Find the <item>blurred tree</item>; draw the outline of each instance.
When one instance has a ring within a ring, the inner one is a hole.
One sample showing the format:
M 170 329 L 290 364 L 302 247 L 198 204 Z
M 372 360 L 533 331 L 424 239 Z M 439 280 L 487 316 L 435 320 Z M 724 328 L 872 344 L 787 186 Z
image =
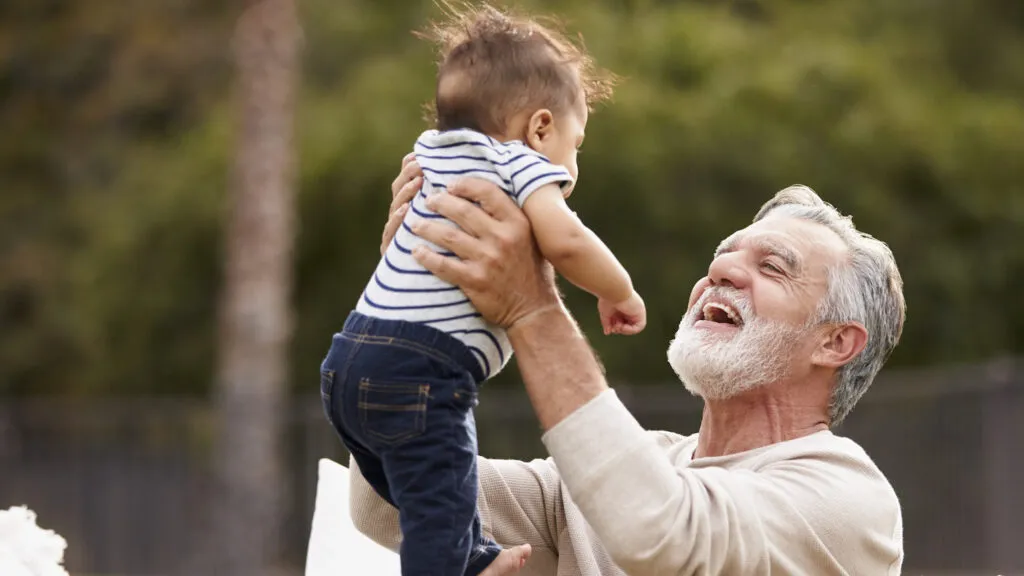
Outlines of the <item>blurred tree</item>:
M 623 259 L 650 307 L 650 328 L 637 338 L 601 338 L 591 297 L 568 290 L 569 304 L 593 339 L 613 379 L 647 382 L 672 381 L 664 355 L 692 282 L 706 270 L 710 254 L 721 237 L 744 225 L 773 192 L 796 181 L 808 184 L 893 248 L 904 275 L 909 314 L 903 342 L 890 362 L 896 366 L 973 360 L 1024 351 L 1024 200 L 1024 13 L 1012 0 L 945 0 L 940 11 L 930 2 L 761 1 L 523 0 L 514 4 L 564 16 L 571 30 L 582 32 L 598 62 L 624 77 L 613 103 L 593 114 L 580 163 L 582 181 L 572 199 L 575 210 Z M 0 299 L 0 390 L 13 392 L 146 393 L 208 393 L 215 373 L 216 315 L 231 134 L 223 38 L 228 36 L 232 3 L 177 0 L 47 2 L 12 0 L 0 6 Z M 428 47 L 408 34 L 436 12 L 431 0 L 305 0 L 300 4 L 307 42 L 296 126 L 299 151 L 298 234 L 292 300 L 296 309 L 290 384 L 312 394 L 318 362 L 377 262 L 376 244 L 398 162 L 424 127 L 419 106 L 431 97 L 435 72 Z M 997 311 L 983 314 L 978 302 L 998 303 Z M 500 381 L 514 384 L 517 375 L 510 369 Z
M 286 487 L 282 448 L 287 400 L 287 358 L 293 319 L 290 304 L 294 223 L 293 120 L 298 63 L 299 28 L 294 0 L 249 0 L 238 23 L 235 47 L 240 118 L 226 224 L 225 280 L 220 301 L 219 352 L 215 386 L 218 430 L 215 453 L 219 492 L 212 543 L 214 553 L 216 574 L 241 575 L 271 574 L 273 565 L 280 561 Z
M 123 281 L 97 274 L 91 262 L 76 270 L 83 246 L 93 245 L 97 231 L 94 213 L 116 206 L 126 217 L 125 201 L 140 201 L 160 179 L 151 174 L 145 185 L 126 194 L 113 184 L 138 165 L 141 150 L 159 148 L 163 157 L 169 142 L 206 119 L 213 105 L 221 99 L 228 80 L 227 40 L 233 15 L 228 3 L 197 0 L 125 0 L 121 2 L 6 0 L 0 4 L 0 200 L 0 390 L 32 393 L 86 389 L 87 371 L 77 370 L 73 379 L 53 359 L 56 350 L 62 362 L 79 366 L 90 364 L 94 359 L 133 355 L 133 347 L 154 345 L 152 338 L 129 342 L 139 334 L 123 334 L 128 319 L 97 337 L 94 311 L 70 293 L 84 287 L 71 279 L 80 274 L 87 288 L 106 293 Z M 124 222 L 115 227 L 122 242 L 126 235 Z M 107 309 L 96 313 L 111 318 Z M 130 296 L 122 301 L 139 301 Z

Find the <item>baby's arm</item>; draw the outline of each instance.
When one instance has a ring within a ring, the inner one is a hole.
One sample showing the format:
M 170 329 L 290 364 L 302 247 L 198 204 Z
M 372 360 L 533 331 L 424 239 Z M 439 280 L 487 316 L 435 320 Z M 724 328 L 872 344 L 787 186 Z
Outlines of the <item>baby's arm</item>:
M 547 184 L 532 193 L 524 203 L 523 210 L 531 222 L 532 229 L 542 254 L 563 276 L 575 285 L 599 298 L 613 304 L 624 302 L 633 296 L 634 291 L 629 274 L 599 237 L 586 227 L 568 207 L 558 184 Z

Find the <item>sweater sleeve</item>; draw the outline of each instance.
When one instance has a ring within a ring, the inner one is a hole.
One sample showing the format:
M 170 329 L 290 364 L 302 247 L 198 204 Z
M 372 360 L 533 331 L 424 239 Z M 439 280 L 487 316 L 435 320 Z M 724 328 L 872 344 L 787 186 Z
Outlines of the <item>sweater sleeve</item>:
M 528 543 L 535 548 L 556 549 L 557 536 L 564 522 L 561 489 L 558 473 L 550 459 L 527 462 L 512 460 L 495 460 L 478 457 L 479 492 L 478 502 L 483 532 L 504 547 Z M 386 548 L 398 551 L 401 539 L 397 509 L 380 497 L 362 476 L 355 461 L 350 458 L 351 485 L 350 498 L 350 512 L 354 523 L 358 530 Z
M 629 574 L 765 574 L 777 570 L 788 573 L 883 573 L 897 553 L 891 539 L 891 519 L 876 520 L 891 510 L 890 501 L 864 467 L 805 459 L 783 461 L 766 470 L 676 466 L 650 434 L 645 432 L 611 390 L 607 390 L 548 431 L 543 440 L 560 470 L 566 489 L 616 563 Z M 884 504 L 870 504 L 872 498 Z

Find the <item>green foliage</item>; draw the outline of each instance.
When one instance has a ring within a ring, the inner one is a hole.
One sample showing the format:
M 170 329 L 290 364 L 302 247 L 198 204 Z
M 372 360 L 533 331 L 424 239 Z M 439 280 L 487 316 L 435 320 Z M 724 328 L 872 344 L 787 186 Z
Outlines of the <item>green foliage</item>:
M 1024 352 L 1024 304 L 1018 289 L 1024 278 L 1024 137 L 1024 10 L 1010 0 L 950 1 L 940 11 L 928 2 L 685 2 L 567 0 L 522 5 L 560 13 L 583 36 L 599 63 L 624 77 L 613 102 L 592 116 L 581 160 L 581 183 L 571 201 L 583 219 L 606 240 L 630 270 L 652 314 L 648 330 L 638 337 L 602 337 L 593 298 L 569 288 L 569 302 L 615 380 L 664 381 L 672 377 L 663 354 L 694 281 L 703 274 L 718 240 L 748 223 L 759 206 L 777 190 L 796 181 L 809 185 L 894 249 L 905 280 L 909 320 L 893 364 L 928 364 Z M 0 189 L 0 392 L 205 392 L 212 377 L 222 215 L 235 116 L 226 74 L 233 5 L 195 1 L 67 2 L 18 1 L 0 8 Z M 293 379 L 296 389 L 311 390 L 320 358 L 376 265 L 379 236 L 398 163 L 424 127 L 420 106 L 432 96 L 434 72 L 430 48 L 409 34 L 437 12 L 430 2 L 305 0 L 301 5 L 305 31 L 304 78 L 297 115 L 300 193 Z

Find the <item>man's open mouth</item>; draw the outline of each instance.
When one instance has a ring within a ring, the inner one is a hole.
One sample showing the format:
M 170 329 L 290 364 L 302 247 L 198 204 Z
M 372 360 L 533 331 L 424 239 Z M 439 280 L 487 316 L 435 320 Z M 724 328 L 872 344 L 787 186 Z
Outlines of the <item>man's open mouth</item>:
M 711 302 L 704 305 L 702 313 L 697 319 L 711 322 L 735 326 L 738 327 L 742 325 L 742 316 L 733 308 L 725 304 L 717 302 Z

